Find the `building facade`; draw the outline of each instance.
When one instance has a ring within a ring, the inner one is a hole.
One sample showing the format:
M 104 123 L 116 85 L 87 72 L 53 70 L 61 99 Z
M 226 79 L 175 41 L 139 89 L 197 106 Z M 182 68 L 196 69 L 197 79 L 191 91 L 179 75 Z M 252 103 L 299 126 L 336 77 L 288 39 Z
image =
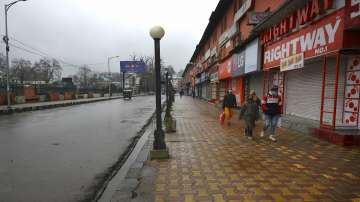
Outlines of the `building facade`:
M 221 102 L 226 90 L 231 88 L 235 94 L 240 106 L 250 89 L 254 89 L 259 96 L 265 95 L 272 86 L 279 86 L 279 92 L 283 99 L 284 119 L 288 118 L 290 126 L 292 121 L 307 120 L 310 128 L 314 126 L 329 129 L 360 129 L 360 123 L 359 117 L 360 107 L 360 36 L 360 2 L 355 0 L 287 0 L 267 1 L 255 0 L 231 1 L 221 0 L 211 16 L 209 24 L 189 63 L 183 76 L 189 78 L 188 83 L 190 91 L 193 85 L 203 80 L 195 80 L 202 74 L 209 75 L 210 81 L 205 85 L 212 89 L 211 100 L 215 102 Z

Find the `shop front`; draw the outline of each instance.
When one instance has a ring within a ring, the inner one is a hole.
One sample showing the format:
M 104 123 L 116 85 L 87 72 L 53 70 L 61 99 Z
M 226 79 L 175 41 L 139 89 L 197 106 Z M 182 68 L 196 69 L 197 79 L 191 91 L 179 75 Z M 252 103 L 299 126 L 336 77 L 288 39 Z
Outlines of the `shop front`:
M 202 87 L 201 86 L 201 77 L 196 77 L 195 80 L 195 97 L 196 97 L 200 98 L 201 94 Z
M 275 85 L 279 87 L 279 93 L 283 97 L 285 114 L 312 120 L 319 122 L 321 127 L 330 129 L 341 128 L 351 128 L 358 127 L 359 105 L 360 72 L 360 68 L 357 63 L 359 55 L 355 54 L 356 50 L 351 51 L 351 54 L 344 54 L 347 52 L 344 37 L 346 33 L 345 28 L 346 20 L 345 3 L 342 1 L 322 1 L 315 0 L 307 2 L 304 8 L 300 8 L 281 20 L 279 24 L 272 27 L 265 31 L 262 35 L 262 41 L 264 48 L 263 69 L 264 67 L 264 85 L 263 90 L 265 94 L 271 87 Z M 307 9 L 310 13 L 305 15 L 304 9 Z
M 200 84 L 201 91 L 200 89 L 201 93 L 198 95 L 200 95 L 199 97 L 203 99 L 206 99 L 207 95 L 206 97 L 207 91 L 207 84 L 206 73 L 204 72 L 202 73 L 201 74 L 200 80 L 201 86 Z
M 227 90 L 232 88 L 231 70 L 232 66 L 232 57 L 231 57 L 221 62 L 223 63 L 220 63 L 218 72 L 219 82 L 219 100 L 222 101 Z

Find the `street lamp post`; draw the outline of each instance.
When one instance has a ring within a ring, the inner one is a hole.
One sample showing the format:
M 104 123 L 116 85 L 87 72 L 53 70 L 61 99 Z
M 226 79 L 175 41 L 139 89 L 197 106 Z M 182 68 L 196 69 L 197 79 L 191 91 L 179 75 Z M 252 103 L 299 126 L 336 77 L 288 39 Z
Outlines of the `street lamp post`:
M 153 149 L 150 153 L 151 158 L 154 159 L 158 159 L 169 158 L 169 154 L 166 145 L 165 140 L 165 136 L 164 132 L 162 128 L 162 120 L 161 116 L 162 112 L 161 99 L 161 77 L 160 72 L 161 74 L 160 67 L 160 41 L 163 36 L 164 36 L 165 32 L 163 28 L 159 26 L 155 26 L 150 30 L 150 34 L 151 36 L 154 40 L 155 54 L 155 71 L 156 93 L 156 129 L 154 135 L 155 139 L 153 145 Z
M 10 83 L 9 85 L 10 73 L 9 56 L 9 52 L 10 50 L 9 45 L 8 28 L 7 14 L 10 7 L 17 3 L 21 1 L 28 1 L 26 0 L 18 0 L 9 4 L 5 4 L 4 6 L 5 12 L 5 35 L 3 38 L 4 43 L 5 41 L 6 47 L 6 56 L 7 74 L 7 81 L 6 79 L 7 87 L 6 93 L 7 95 L 7 105 L 8 111 L 11 111 L 11 107 L 10 92 Z
M 111 57 L 108 57 L 108 70 L 109 84 L 108 91 L 109 95 L 109 99 L 111 96 L 111 77 L 110 64 L 110 60 L 115 58 L 119 58 L 121 56 L 115 56 Z
M 169 75 L 168 70 L 165 74 L 165 87 L 166 101 L 166 105 L 169 106 Z

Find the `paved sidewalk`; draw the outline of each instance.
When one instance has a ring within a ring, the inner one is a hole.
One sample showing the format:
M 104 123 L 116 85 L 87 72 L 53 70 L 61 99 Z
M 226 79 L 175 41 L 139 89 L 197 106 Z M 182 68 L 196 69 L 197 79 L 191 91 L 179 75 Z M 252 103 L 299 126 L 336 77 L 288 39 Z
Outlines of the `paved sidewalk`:
M 243 124 L 237 121 L 231 126 L 219 126 L 217 119 L 218 109 L 211 105 L 188 97 L 176 101 L 174 111 L 178 126 L 177 133 L 166 135 L 166 139 L 171 155 L 171 159 L 160 161 L 146 161 L 144 170 L 153 170 L 154 178 L 151 186 L 152 194 L 143 192 L 144 186 L 148 186 L 149 182 L 143 180 L 135 191 L 139 197 L 146 196 L 148 201 L 165 202 L 190 202 L 197 201 L 201 202 L 210 201 L 218 202 L 285 201 L 295 202 L 300 201 L 360 201 L 360 147 L 345 148 L 316 139 L 310 136 L 298 134 L 283 129 L 279 130 L 278 142 L 274 143 L 264 138 L 259 138 L 260 126 L 255 129 L 255 141 L 248 140 L 243 134 Z M 141 201 L 135 198 L 130 201 Z
M 122 98 L 122 96 L 113 96 L 111 97 L 90 98 L 84 99 L 79 99 L 69 100 L 57 101 L 39 102 L 33 103 L 19 104 L 13 105 L 11 106 L 14 112 L 30 111 L 44 109 L 49 108 L 66 106 L 80 104 L 95 102 L 107 100 L 111 99 L 115 99 Z M 0 114 L 8 112 L 7 111 L 7 106 L 5 105 L 1 105 L 0 108 Z

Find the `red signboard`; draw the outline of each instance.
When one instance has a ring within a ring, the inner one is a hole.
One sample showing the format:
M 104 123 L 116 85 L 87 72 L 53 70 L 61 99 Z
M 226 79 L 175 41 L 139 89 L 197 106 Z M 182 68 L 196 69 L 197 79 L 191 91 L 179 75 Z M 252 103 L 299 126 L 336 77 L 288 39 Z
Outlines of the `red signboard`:
M 220 64 L 219 68 L 218 72 L 219 70 L 219 80 L 224 79 L 231 77 L 232 60 L 231 56 L 230 58 L 229 58 L 222 63 Z
M 345 28 L 352 28 L 360 25 L 360 1 L 358 0 L 346 0 L 346 17 Z
M 304 53 L 304 58 L 310 58 L 316 56 L 322 55 L 342 48 L 343 43 L 344 21 L 345 10 L 341 9 L 328 16 L 325 17 L 311 24 L 297 32 L 293 33 L 286 37 L 264 48 L 264 69 L 268 69 L 280 66 L 280 60 L 291 56 L 300 53 Z

